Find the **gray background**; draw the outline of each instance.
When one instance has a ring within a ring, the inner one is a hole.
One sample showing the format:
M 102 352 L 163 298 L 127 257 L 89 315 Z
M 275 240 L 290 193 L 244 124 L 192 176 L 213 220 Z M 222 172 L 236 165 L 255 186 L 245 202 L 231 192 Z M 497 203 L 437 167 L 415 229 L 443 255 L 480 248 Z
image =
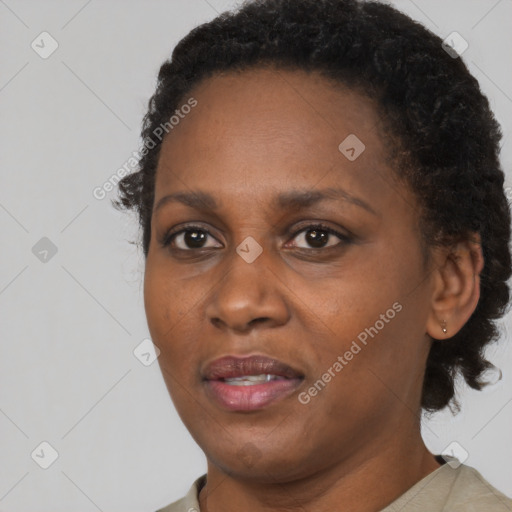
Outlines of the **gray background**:
M 0 224 L 2 241 L 0 273 L 0 314 L 1 336 L 0 385 L 0 511 L 152 511 L 182 496 L 206 467 L 204 456 L 182 425 L 167 394 L 157 363 L 146 367 L 132 352 L 148 335 L 142 299 L 143 256 L 128 242 L 137 236 L 136 218 L 113 210 L 109 200 L 114 193 L 99 201 L 92 191 L 106 182 L 139 147 L 139 127 L 160 66 L 174 46 L 190 29 L 236 3 L 228 0 L 104 1 L 0 1 L 0 116 L 1 159 Z M 470 45 L 462 56 L 489 98 L 504 132 L 502 159 L 511 185 L 511 158 L 512 82 L 510 61 L 512 5 L 511 0 L 400 0 L 393 3 L 443 37 L 457 30 Z M 438 414 L 423 423 L 425 440 L 432 451 L 439 452 L 455 441 L 469 453 L 466 463 L 478 469 L 491 483 L 512 497 L 510 470 L 512 446 L 508 432 L 512 422 L 512 357 L 509 314 L 502 323 L 503 340 L 489 349 L 489 357 L 503 369 L 503 380 L 480 394 L 460 385 L 462 412 L 454 418 L 450 413 Z M 58 44 L 57 50 L 45 60 L 30 46 L 32 42 L 50 49 L 50 40 L 40 43 L 42 31 L 48 31 Z M 46 440 L 59 455 L 47 470 L 39 467 L 52 453 L 39 444 Z

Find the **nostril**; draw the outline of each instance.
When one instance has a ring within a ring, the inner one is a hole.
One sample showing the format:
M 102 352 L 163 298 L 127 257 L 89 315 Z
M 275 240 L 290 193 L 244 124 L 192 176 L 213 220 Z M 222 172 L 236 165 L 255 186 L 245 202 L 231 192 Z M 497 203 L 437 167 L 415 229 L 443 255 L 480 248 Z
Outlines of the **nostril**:
M 264 322 L 270 319 L 267 317 L 259 317 L 261 318 L 257 318 L 250 321 L 249 324 L 254 324 Z

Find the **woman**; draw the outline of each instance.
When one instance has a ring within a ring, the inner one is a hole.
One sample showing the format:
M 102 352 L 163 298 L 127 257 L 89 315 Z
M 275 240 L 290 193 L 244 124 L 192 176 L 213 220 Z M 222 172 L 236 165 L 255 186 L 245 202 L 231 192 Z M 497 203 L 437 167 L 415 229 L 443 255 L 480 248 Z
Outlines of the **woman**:
M 494 321 L 504 314 L 509 299 L 510 255 L 510 214 L 503 188 L 504 176 L 498 160 L 500 130 L 477 83 L 458 56 L 437 37 L 387 4 L 352 0 L 267 0 L 250 2 L 193 30 L 177 45 L 170 60 L 164 63 L 144 121 L 140 171 L 122 179 L 118 207 L 135 209 L 139 214 L 145 258 L 145 308 L 152 340 L 161 351 L 159 362 L 168 390 L 182 420 L 208 459 L 207 473 L 196 480 L 185 498 L 159 511 L 373 511 L 509 510 L 512 501 L 455 458 L 435 456 L 426 448 L 420 433 L 420 412 L 457 406 L 453 379 L 459 372 L 473 389 L 483 387 L 482 374 L 490 365 L 482 356 L 482 349 L 498 335 Z

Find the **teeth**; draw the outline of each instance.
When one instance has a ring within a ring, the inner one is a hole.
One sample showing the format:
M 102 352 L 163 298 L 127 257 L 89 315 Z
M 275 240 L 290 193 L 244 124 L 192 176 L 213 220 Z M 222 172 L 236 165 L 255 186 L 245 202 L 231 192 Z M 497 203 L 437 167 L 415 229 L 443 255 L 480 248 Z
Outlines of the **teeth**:
M 223 381 L 231 385 L 242 386 L 248 386 L 257 384 L 261 384 L 273 380 L 277 380 L 281 378 L 277 376 L 269 374 L 262 374 L 260 375 L 251 375 L 239 377 L 231 378 L 227 378 Z

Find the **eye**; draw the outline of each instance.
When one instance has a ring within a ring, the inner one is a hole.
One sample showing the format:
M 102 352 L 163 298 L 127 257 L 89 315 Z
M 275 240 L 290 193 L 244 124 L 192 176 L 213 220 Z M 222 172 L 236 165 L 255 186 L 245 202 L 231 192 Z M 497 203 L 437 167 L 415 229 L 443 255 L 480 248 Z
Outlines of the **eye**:
M 307 246 L 303 247 L 299 247 L 296 243 L 291 246 L 300 249 L 311 250 L 326 249 L 342 245 L 351 241 L 351 237 L 322 224 L 315 223 L 303 227 L 292 235 L 292 239 L 296 239 Z M 174 249 L 190 252 L 194 250 L 221 247 L 221 245 L 207 245 L 208 239 L 215 240 L 208 230 L 200 226 L 190 225 L 178 231 L 171 231 L 165 234 L 161 243 L 164 248 L 172 245 Z M 334 237 L 338 238 L 337 242 Z
M 350 242 L 350 237 L 322 224 L 310 224 L 295 232 L 292 238 L 296 238 L 300 243 L 309 244 L 309 246 L 302 247 L 298 247 L 300 249 L 313 249 L 311 250 L 328 248 L 340 245 Z M 339 239 L 338 242 L 334 239 L 333 235 Z M 297 247 L 297 245 L 292 246 Z
M 176 232 L 171 232 L 166 234 L 162 242 L 162 246 L 166 247 L 172 244 L 179 250 L 186 251 L 215 247 L 206 245 L 205 244 L 209 237 L 213 239 L 210 233 L 205 229 L 199 226 L 187 226 L 187 227 Z

